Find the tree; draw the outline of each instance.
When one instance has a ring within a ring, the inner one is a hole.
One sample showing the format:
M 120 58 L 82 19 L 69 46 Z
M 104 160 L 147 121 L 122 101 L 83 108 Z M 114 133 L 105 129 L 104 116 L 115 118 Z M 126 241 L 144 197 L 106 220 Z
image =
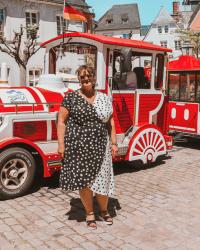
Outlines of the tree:
M 199 58 L 200 50 L 200 32 L 189 30 L 179 30 L 178 32 L 180 35 L 180 39 L 184 42 L 189 40 L 194 47 L 194 53 L 197 58 Z
M 38 30 L 38 26 L 36 25 L 28 25 L 27 27 L 23 27 L 21 24 L 19 32 L 14 31 L 14 37 L 11 41 L 7 41 L 5 37 L 0 37 L 0 51 L 5 53 L 14 58 L 18 65 L 19 65 L 20 71 L 20 82 L 23 86 L 26 82 L 26 70 L 29 59 L 37 52 L 40 48 L 37 41 L 38 37 L 37 34 Z M 27 34 L 27 38 L 25 41 L 24 38 L 24 34 Z

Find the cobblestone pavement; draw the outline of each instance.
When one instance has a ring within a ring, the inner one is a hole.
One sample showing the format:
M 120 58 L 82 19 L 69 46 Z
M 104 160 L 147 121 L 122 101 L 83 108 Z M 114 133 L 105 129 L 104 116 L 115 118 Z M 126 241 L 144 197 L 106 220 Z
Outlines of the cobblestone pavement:
M 150 168 L 132 166 L 122 163 L 115 166 L 116 195 L 111 198 L 109 203 L 111 212 L 114 217 L 114 226 L 107 226 L 102 222 L 98 222 L 98 229 L 92 231 L 87 229 L 84 219 L 84 213 L 77 192 L 65 193 L 60 190 L 56 178 L 47 181 L 42 187 L 37 189 L 32 193 L 14 200 L 0 201 L 0 250 L 18 249 L 22 250 L 41 249 L 41 250 L 52 249 L 60 250 L 65 249 L 85 249 L 89 250 L 102 249 L 123 249 L 127 250 L 132 249 L 152 250 L 167 249 L 200 249 L 200 222 L 199 218 L 200 210 L 200 201 L 199 197 L 200 183 L 200 148 L 185 148 L 181 146 L 176 146 L 170 154 L 171 157 L 160 164 L 155 165 Z

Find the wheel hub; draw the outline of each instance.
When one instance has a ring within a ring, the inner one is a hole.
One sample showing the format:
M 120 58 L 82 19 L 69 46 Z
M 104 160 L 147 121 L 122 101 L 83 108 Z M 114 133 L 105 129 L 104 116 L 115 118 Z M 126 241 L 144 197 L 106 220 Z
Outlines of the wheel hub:
M 14 178 L 16 178 L 18 175 L 18 170 L 16 169 L 12 169 L 9 173 L 9 177 Z
M 14 190 L 14 189 L 18 188 L 23 185 L 26 179 L 28 174 L 28 170 L 27 165 L 22 159 L 16 158 L 6 162 L 1 171 L 0 176 L 1 183 L 5 186 L 4 187 L 10 190 Z

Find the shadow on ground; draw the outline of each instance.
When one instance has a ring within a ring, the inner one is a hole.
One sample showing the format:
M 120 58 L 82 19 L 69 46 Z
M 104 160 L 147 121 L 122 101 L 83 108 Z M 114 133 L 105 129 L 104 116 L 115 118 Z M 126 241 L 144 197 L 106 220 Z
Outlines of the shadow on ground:
M 81 201 L 79 198 L 72 198 L 70 202 L 71 209 L 65 214 L 67 215 L 69 220 L 76 220 L 77 222 L 81 222 L 85 221 L 86 217 L 85 216 L 85 211 Z M 117 216 L 116 211 L 121 209 L 121 207 L 118 200 L 113 198 L 109 198 L 108 206 L 108 210 L 111 216 L 113 217 Z M 99 216 L 98 218 L 99 212 L 99 208 L 96 200 L 94 196 L 94 210 L 96 218 L 96 220 L 99 220 Z
M 188 148 L 193 149 L 199 149 L 200 151 L 200 138 L 192 138 L 188 137 L 186 138 L 185 138 L 182 140 L 175 142 L 175 144 L 174 145 L 178 147 Z

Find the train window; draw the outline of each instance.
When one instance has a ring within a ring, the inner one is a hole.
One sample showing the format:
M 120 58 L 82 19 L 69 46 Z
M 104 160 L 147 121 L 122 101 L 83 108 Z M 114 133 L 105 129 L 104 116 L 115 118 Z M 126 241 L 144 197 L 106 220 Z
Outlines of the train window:
M 113 58 L 113 81 L 112 88 L 115 90 L 126 90 L 145 89 L 149 89 L 150 87 L 151 69 L 152 61 L 152 57 L 151 55 L 146 53 L 147 54 L 132 51 L 129 49 L 125 49 L 121 51 L 119 50 L 114 51 Z
M 86 65 L 90 67 L 92 67 L 96 70 L 97 52 L 97 48 L 94 46 L 88 44 L 80 43 L 67 43 L 69 44 L 64 44 L 63 49 L 62 51 L 59 47 L 56 49 L 56 55 L 57 59 L 56 66 L 56 74 L 61 74 L 65 82 L 78 82 L 76 71 L 82 65 Z
M 196 98 L 197 102 L 200 102 L 200 74 L 197 74 L 196 77 L 196 81 L 197 79 L 196 84 Z
M 187 75 L 185 74 L 181 74 L 180 77 L 180 101 L 188 101 L 188 95 L 189 83 L 187 83 Z
M 169 76 L 169 98 L 170 100 L 179 101 L 192 102 L 196 102 L 194 101 L 200 102 L 200 74 L 196 74 L 192 72 L 190 73 L 180 73 L 176 72 L 178 73 L 170 73 Z
M 163 80 L 164 64 L 164 55 L 160 54 L 159 53 L 156 57 L 156 61 L 155 74 L 155 89 L 162 89 L 163 85 Z
M 170 74 L 169 77 L 169 99 L 172 100 L 179 100 L 179 74 L 178 74 L 172 73 L 174 74 Z

